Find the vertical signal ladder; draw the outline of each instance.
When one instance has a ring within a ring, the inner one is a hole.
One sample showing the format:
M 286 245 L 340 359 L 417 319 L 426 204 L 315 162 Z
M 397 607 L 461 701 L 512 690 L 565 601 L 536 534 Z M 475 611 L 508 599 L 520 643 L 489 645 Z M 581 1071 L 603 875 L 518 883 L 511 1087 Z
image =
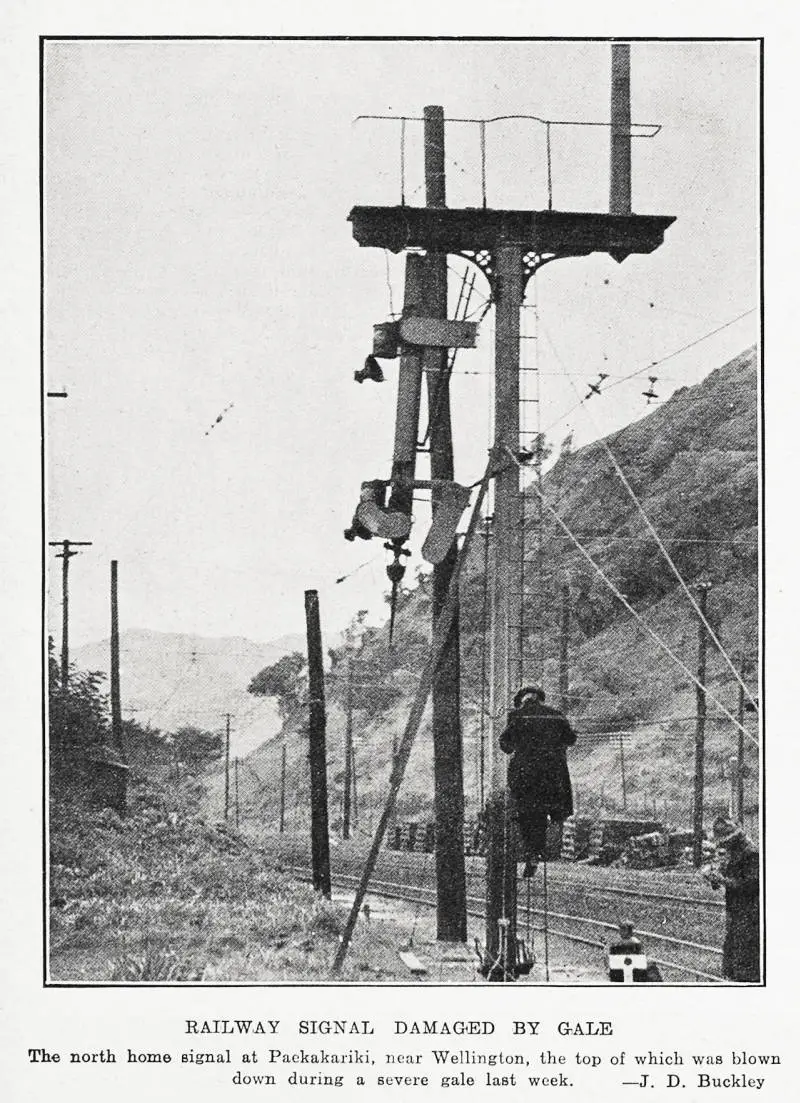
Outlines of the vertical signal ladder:
M 541 497 L 526 492 L 526 484 L 532 480 L 522 470 L 520 501 L 520 537 L 517 542 L 518 556 L 517 591 L 512 595 L 513 605 L 509 619 L 517 636 L 517 668 L 515 672 L 517 689 L 528 683 L 543 685 L 546 652 L 545 633 L 545 603 L 543 509 Z M 535 485 L 541 487 L 542 467 L 544 458 L 541 434 L 541 384 L 540 377 L 537 278 L 534 274 L 529 285 L 532 303 L 523 305 L 522 317 L 523 323 L 520 375 L 519 451 L 521 456 L 532 453 L 527 470 L 531 472 Z

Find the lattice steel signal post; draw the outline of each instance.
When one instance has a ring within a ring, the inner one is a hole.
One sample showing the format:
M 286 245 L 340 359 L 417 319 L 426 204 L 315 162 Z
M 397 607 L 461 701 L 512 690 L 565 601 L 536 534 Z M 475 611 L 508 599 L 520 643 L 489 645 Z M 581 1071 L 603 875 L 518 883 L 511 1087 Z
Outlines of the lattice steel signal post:
M 631 254 L 649 254 L 661 245 L 674 217 L 631 214 L 631 194 L 629 45 L 615 42 L 612 47 L 611 121 L 611 153 L 610 212 L 493 209 L 488 207 L 463 209 L 399 206 L 355 206 L 348 217 L 359 246 L 383 248 L 395 252 L 410 249 L 461 256 L 476 265 L 488 280 L 495 307 L 495 454 L 509 457 L 495 472 L 494 520 L 495 560 L 492 639 L 493 711 L 489 793 L 486 806 L 487 838 L 485 974 L 490 980 L 511 980 L 516 978 L 516 864 L 506 798 L 505 763 L 498 744 L 514 692 L 511 672 L 518 670 L 518 636 L 512 625 L 521 618 L 511 605 L 520 557 L 520 472 L 512 458 L 519 450 L 520 406 L 520 318 L 527 282 L 546 262 L 606 252 L 620 263 Z

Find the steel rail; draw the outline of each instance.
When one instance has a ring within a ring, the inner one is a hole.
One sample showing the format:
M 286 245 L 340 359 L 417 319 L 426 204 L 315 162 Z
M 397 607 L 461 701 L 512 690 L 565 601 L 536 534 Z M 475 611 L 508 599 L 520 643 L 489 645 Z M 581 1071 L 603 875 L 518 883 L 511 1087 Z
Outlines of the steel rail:
M 596 894 L 606 894 L 637 897 L 642 899 L 682 903 L 718 909 L 724 909 L 725 905 L 723 901 L 700 897 L 658 893 L 641 890 L 611 886 L 605 887 L 598 885 L 587 886 L 576 882 L 550 879 L 550 886 L 574 888 Z
M 724 910 L 725 906 L 724 901 L 693 895 L 680 895 L 619 886 L 606 886 L 599 884 L 589 884 L 568 880 L 551 878 L 549 883 L 552 888 L 580 891 L 592 895 L 609 895 L 630 897 L 658 902 L 688 904 L 694 906 L 711 908 L 717 910 Z M 389 853 L 406 854 L 419 854 L 424 852 L 410 851 L 393 851 Z M 482 855 L 471 855 L 481 859 Z
M 373 880 L 369 891 L 374 895 L 430 907 L 436 907 L 435 890 L 417 886 L 416 893 L 408 891 L 414 887 L 404 883 Z M 718 975 L 708 973 L 693 966 L 686 965 L 661 958 L 651 957 L 653 963 L 668 969 L 693 975 L 714 982 L 720 982 L 724 979 Z M 649 932 L 641 931 L 642 935 L 666 941 L 676 945 L 721 955 L 722 951 L 714 947 L 708 947 L 695 943 Z M 566 940 L 606 950 L 605 942 L 548 927 L 549 933 Z M 564 919 L 569 922 L 594 924 L 616 930 L 615 925 L 584 917 L 578 917 L 548 911 L 549 916 Z M 473 907 L 466 910 L 474 918 L 485 918 L 484 903 L 473 896 L 468 896 L 467 901 L 473 901 Z M 348 881 L 357 883 L 358 878 L 349 874 L 334 873 L 334 882 Z M 310 879 L 310 871 L 301 867 L 287 867 L 306 881 Z M 524 908 L 525 915 L 542 913 L 544 909 Z M 544 927 L 532 927 L 535 931 L 542 932 Z
M 637 928 L 637 932 L 645 937 L 707 953 L 722 955 L 722 949 L 650 931 Z M 613 923 L 592 918 L 561 913 L 547 909 L 547 914 L 556 918 L 565 920 L 569 922 L 582 923 L 598 926 L 608 930 L 618 931 L 618 925 Z M 536 907 L 529 909 L 535 914 L 545 914 L 545 909 Z

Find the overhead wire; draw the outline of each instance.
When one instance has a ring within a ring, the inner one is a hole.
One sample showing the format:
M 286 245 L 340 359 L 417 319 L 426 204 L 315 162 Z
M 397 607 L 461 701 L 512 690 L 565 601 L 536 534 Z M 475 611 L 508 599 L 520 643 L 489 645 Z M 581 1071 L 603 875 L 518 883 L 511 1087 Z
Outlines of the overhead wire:
M 616 380 L 605 388 L 608 390 L 670 360 L 715 335 L 758 310 L 756 306 L 743 312 L 737 316 L 664 356 Z
M 630 372 L 622 375 L 613 377 L 613 382 L 608 383 L 605 389 L 607 391 L 640 375 L 662 364 L 715 335 L 751 314 L 758 309 L 754 307 L 747 310 L 728 321 L 664 356 Z M 583 399 L 559 416 L 545 428 L 544 433 L 549 432 L 581 407 Z M 566 378 L 570 378 L 568 372 Z
M 150 711 L 149 715 L 145 722 L 148 725 L 150 725 L 154 717 L 163 711 L 176 694 L 178 690 L 186 680 L 187 674 L 183 673 L 178 679 L 174 686 L 162 701 L 154 709 Z
M 375 563 L 378 559 L 382 557 L 382 553 L 372 557 L 372 558 L 361 563 L 346 574 L 335 579 L 335 584 L 339 584 L 348 580 L 356 573 L 365 567 Z
M 598 436 L 599 443 L 609 458 L 616 473 L 678 583 L 733 676 L 752 704 L 757 708 L 757 702 L 710 623 L 692 594 L 687 584 L 621 467 L 606 438 L 599 434 L 597 422 L 590 410 L 587 411 Z M 545 334 L 559 364 L 563 364 L 549 333 Z M 587 409 L 586 399 L 581 399 L 579 404 L 581 408 Z M 576 392 L 580 394 L 571 378 L 570 384 Z
M 745 727 L 700 680 L 659 635 L 634 608 L 584 546 L 574 535 L 568 525 L 544 496 L 534 482 L 529 486 L 542 500 L 544 506 L 567 535 L 582 556 L 603 581 L 613 594 L 666 654 L 670 657 L 691 680 L 747 738 L 756 745 L 760 743 Z M 524 466 L 513 454 L 505 444 L 504 449 L 514 463 L 522 470 Z

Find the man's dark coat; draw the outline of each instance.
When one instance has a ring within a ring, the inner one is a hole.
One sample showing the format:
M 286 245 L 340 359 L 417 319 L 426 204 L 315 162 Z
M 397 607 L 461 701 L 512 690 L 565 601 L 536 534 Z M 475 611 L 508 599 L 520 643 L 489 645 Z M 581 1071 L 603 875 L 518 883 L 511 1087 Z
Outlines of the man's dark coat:
M 562 821 L 573 814 L 572 790 L 567 764 L 565 748 L 575 743 L 576 736 L 567 720 L 561 713 L 537 700 L 526 699 L 520 708 L 510 712 L 508 725 L 500 738 L 500 749 L 512 756 L 508 772 L 508 786 L 520 806 L 532 805 L 546 812 L 552 821 Z
M 759 855 L 755 846 L 745 837 L 741 835 L 730 847 L 720 870 L 725 887 L 726 905 L 726 930 L 723 951 L 723 975 L 729 979 L 741 982 L 758 982 L 760 978 L 760 928 Z

